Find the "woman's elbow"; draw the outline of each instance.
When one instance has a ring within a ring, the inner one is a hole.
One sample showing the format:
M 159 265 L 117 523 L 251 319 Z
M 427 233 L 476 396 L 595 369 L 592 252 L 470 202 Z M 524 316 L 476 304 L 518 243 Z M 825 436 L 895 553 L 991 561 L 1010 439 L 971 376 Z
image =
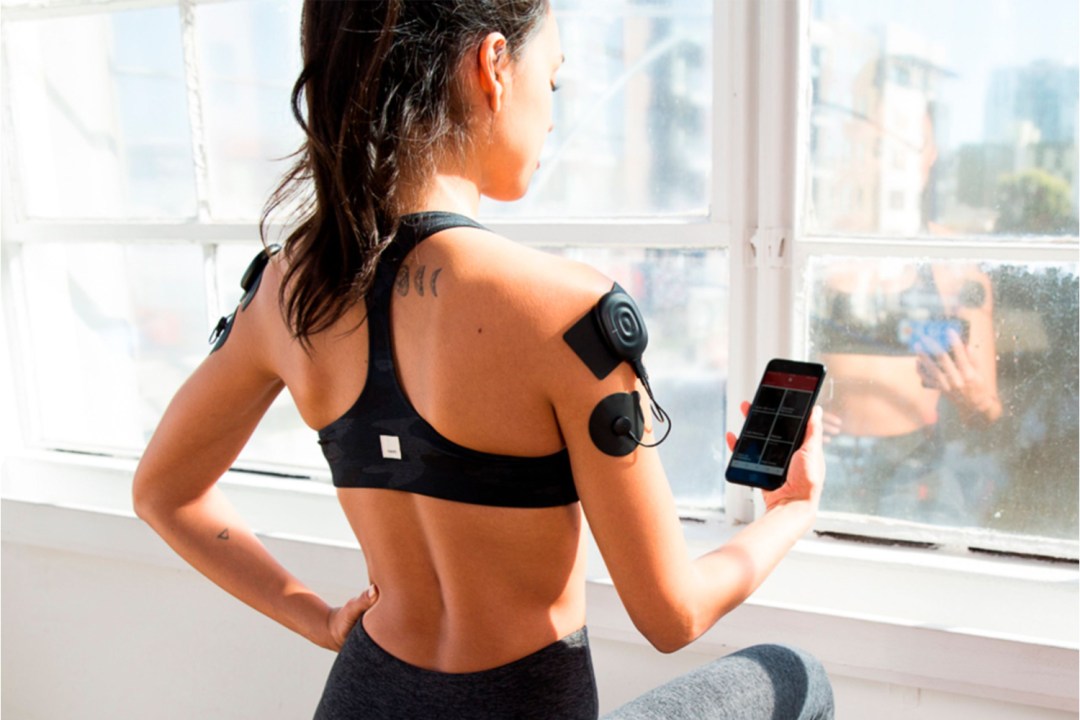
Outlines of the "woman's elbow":
M 669 614 L 665 612 L 666 618 L 657 618 L 661 621 L 637 623 L 639 628 L 643 635 L 657 651 L 666 654 L 670 654 L 682 649 L 698 638 L 703 630 L 691 612 L 674 612 Z
M 135 515 L 146 522 L 152 524 L 161 507 L 161 498 L 156 483 L 141 467 L 136 470 L 132 485 L 132 504 Z
M 658 635 L 646 636 L 651 645 L 659 652 L 665 654 L 671 654 L 683 648 L 691 642 L 694 638 L 685 635 L 666 634 L 662 636 Z

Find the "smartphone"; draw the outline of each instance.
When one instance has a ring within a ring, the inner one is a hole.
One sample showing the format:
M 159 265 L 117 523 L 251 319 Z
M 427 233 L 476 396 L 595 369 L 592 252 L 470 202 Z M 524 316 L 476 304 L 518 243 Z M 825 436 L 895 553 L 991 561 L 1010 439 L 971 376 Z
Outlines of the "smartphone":
M 743 429 L 735 445 L 726 473 L 729 482 L 775 491 L 784 484 L 792 456 L 802 443 L 808 421 L 826 374 L 826 368 L 820 364 L 773 358 L 768 364 L 750 407 Z

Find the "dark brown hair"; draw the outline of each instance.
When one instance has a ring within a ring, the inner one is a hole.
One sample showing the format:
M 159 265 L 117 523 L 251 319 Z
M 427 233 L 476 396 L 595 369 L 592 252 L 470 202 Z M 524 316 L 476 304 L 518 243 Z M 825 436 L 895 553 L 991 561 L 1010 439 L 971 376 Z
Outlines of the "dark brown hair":
M 438 157 L 467 151 L 470 124 L 458 77 L 462 62 L 491 31 L 504 34 L 511 57 L 516 57 L 546 15 L 549 0 L 305 0 L 301 28 L 303 68 L 292 90 L 291 108 L 305 135 L 296 160 L 266 204 L 260 224 L 264 242 L 271 212 L 294 203 L 296 225 L 283 244 L 288 265 L 279 300 L 294 336 L 307 345 L 310 336 L 334 324 L 351 304 L 369 292 L 380 253 L 393 240 L 405 188 L 421 186 L 431 175 Z

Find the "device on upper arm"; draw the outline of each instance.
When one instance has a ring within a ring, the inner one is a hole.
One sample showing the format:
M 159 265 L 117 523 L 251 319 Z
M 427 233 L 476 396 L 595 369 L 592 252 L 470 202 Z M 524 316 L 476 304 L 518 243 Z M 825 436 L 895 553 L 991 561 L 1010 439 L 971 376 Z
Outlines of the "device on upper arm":
M 235 320 L 236 312 L 246 309 L 254 297 L 260 284 L 263 273 L 271 257 L 281 249 L 280 245 L 272 244 L 259 252 L 249 264 L 241 278 L 240 285 L 244 292 L 240 300 L 237 310 L 227 316 L 221 317 L 212 331 L 208 341 L 213 345 L 211 353 L 221 348 L 228 338 Z
M 604 379 L 622 362 L 629 363 L 650 397 L 652 413 L 657 420 L 668 425 L 664 435 L 656 443 L 646 444 L 641 439 L 644 433 L 644 418 L 640 408 L 639 392 L 612 394 L 599 401 L 589 419 L 590 436 L 597 448 L 606 454 L 618 457 L 631 453 L 638 446 L 655 447 L 666 439 L 671 429 L 671 420 L 654 398 L 642 360 L 648 341 L 648 334 L 639 309 L 631 297 L 616 282 L 611 290 L 599 299 L 596 305 L 564 334 L 564 339 L 599 381 Z
M 826 374 L 826 368 L 820 364 L 778 359 L 769 362 L 752 402 L 742 431 L 735 445 L 726 473 L 729 482 L 770 490 L 775 490 L 784 484 L 793 454 L 803 442 L 809 417 Z

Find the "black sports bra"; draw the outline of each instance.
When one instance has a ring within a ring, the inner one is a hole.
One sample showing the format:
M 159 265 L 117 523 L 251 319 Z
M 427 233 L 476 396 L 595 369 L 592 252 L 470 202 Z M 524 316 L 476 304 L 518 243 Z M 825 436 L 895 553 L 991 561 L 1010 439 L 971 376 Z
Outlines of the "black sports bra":
M 446 229 L 464 226 L 487 229 L 465 216 L 442 212 L 429 212 L 403 216 L 395 239 L 380 257 L 372 288 L 367 297 L 367 316 L 369 339 L 369 368 L 365 386 L 356 402 L 344 415 L 319 431 L 319 442 L 330 467 L 334 486 L 391 489 L 466 503 L 491 506 L 533 508 L 562 506 L 578 501 L 567 449 L 542 457 L 510 456 L 481 452 L 458 445 L 442 436 L 415 410 L 400 387 L 394 365 L 390 321 L 390 301 L 401 264 L 412 249 L 429 236 Z

